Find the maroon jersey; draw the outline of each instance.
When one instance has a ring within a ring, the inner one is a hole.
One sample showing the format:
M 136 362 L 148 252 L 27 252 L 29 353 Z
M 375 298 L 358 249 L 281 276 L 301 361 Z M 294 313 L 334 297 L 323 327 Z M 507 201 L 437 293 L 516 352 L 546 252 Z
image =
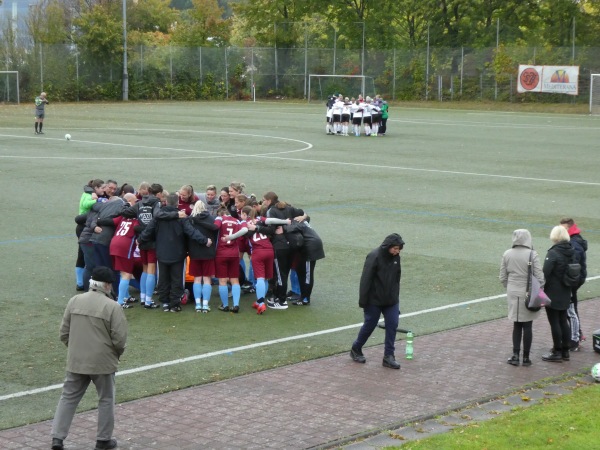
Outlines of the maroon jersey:
M 238 243 L 234 240 L 227 242 L 222 241 L 222 237 L 229 236 L 239 231 L 240 227 L 238 220 L 230 216 L 223 216 L 215 218 L 215 224 L 219 225 L 217 246 L 216 255 L 217 258 L 222 257 L 235 257 L 239 258 L 239 250 Z
M 136 248 L 134 226 L 138 224 L 138 220 L 134 218 L 130 219 L 120 216 L 113 219 L 115 226 L 115 231 L 109 247 L 110 256 L 117 256 L 125 258 L 133 258 L 133 254 Z
M 259 233 L 257 229 L 254 232 L 250 231 L 251 235 L 248 237 L 248 241 L 252 250 L 252 252 L 256 251 L 267 250 L 273 251 L 273 247 L 269 238 L 263 234 Z M 256 217 L 256 224 L 260 223 L 264 225 L 266 218 L 260 217 Z
M 195 204 L 199 199 L 197 195 L 195 194 L 194 193 L 194 197 L 188 201 L 184 201 L 179 197 L 177 209 L 185 212 L 187 216 L 190 216 L 192 211 Z

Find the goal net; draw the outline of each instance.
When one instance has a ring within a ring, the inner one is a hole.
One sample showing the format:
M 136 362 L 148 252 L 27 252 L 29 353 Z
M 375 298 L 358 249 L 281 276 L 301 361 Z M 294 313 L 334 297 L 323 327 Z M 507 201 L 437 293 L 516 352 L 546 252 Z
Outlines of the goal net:
M 590 114 L 600 114 L 600 74 L 590 74 Z
M 0 103 L 13 103 L 20 104 L 19 87 L 19 71 L 0 71 Z
M 308 83 L 308 91 L 307 98 L 309 103 L 312 100 L 325 100 L 329 97 L 335 94 L 341 94 L 345 97 L 356 98 L 360 95 L 373 97 L 376 95 L 374 81 L 373 77 L 361 75 L 325 75 L 309 74 Z

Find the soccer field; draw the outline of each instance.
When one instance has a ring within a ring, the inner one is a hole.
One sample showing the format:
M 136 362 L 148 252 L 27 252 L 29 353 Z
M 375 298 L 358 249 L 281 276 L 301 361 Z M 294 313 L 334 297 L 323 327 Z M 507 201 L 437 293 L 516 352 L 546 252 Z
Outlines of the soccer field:
M 92 178 L 115 179 L 120 183 L 160 182 L 170 193 L 188 183 L 201 193 L 209 183 L 222 187 L 240 180 L 258 197 L 272 189 L 283 200 L 305 210 L 324 242 L 327 258 L 317 263 L 312 305 L 255 315 L 252 295 L 243 295 L 240 315 L 218 312 L 218 294 L 213 290 L 211 314 L 196 314 L 190 304 L 179 315 L 134 308 L 126 311 L 131 333 L 117 382 L 119 402 L 347 351 L 362 320 L 356 291 L 365 255 L 390 233 L 399 232 L 407 244 L 402 253 L 401 326 L 416 331 L 415 350 L 418 354 L 418 336 L 505 316 L 506 306 L 498 276 L 501 254 L 510 246 L 513 229 L 528 228 L 542 257 L 550 246 L 549 232 L 562 216 L 573 216 L 589 243 L 588 277 L 600 276 L 600 209 L 598 203 L 600 176 L 596 165 L 600 130 L 599 117 L 559 114 L 420 109 L 391 106 L 386 137 L 326 136 L 323 104 L 277 103 L 196 103 L 50 104 L 46 109 L 44 136 L 33 135 L 33 106 L 0 106 L 0 218 L 1 327 L 4 344 L 0 382 L 0 429 L 52 417 L 64 374 L 66 348 L 58 341 L 58 329 L 67 300 L 75 294 L 74 267 L 77 248 L 74 219 L 83 185 Z M 580 289 L 580 298 L 600 296 L 600 283 L 593 278 Z M 82 410 L 96 405 L 93 391 L 82 401 Z M 383 333 L 377 330 L 368 344 L 382 343 Z M 511 326 L 507 322 L 507 350 Z

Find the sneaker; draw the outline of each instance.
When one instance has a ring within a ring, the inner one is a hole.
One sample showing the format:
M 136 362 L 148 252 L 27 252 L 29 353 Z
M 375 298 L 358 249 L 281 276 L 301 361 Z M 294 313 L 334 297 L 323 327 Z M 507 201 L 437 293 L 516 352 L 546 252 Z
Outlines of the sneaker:
M 542 356 L 542 360 L 552 362 L 562 362 L 563 360 L 561 353 L 553 351 Z
M 52 444 L 51 449 L 54 450 L 63 450 L 64 448 L 63 441 L 62 439 L 54 438 L 52 440 Z
M 352 347 L 350 353 L 350 355 L 353 361 L 364 364 L 366 362 L 366 358 L 362 352 L 362 350 L 354 349 L 356 348 Z
M 527 367 L 531 366 L 532 365 L 532 361 L 528 358 L 523 358 L 522 365 L 522 366 Z
M 247 288 L 241 288 L 241 289 L 244 294 L 252 294 L 256 292 L 256 291 L 253 286 L 251 286 Z
M 230 310 L 228 305 L 221 305 L 217 308 L 221 311 L 225 312 L 229 312 Z
M 260 303 L 257 307 L 257 314 L 260 315 L 261 315 L 266 311 L 267 307 L 265 304 L 266 303 Z
M 137 299 L 133 297 L 128 297 L 130 298 L 125 299 L 125 303 L 128 304 L 132 304 L 138 302 L 138 299 Z
M 209 306 L 207 305 L 205 306 L 203 306 L 201 311 L 203 312 L 201 313 L 205 313 L 205 314 L 210 312 L 211 310 Z
M 165 302 L 162 306 L 163 311 L 165 312 L 169 312 L 170 310 L 170 305 L 166 303 Z
M 310 305 L 310 301 L 306 301 L 301 299 L 297 299 L 299 300 L 292 301 L 292 304 L 298 306 L 306 306 Z
M 564 351 L 562 351 L 561 356 L 563 361 L 569 361 L 570 359 L 570 354 L 568 350 Z
M 267 301 L 268 308 L 282 310 L 288 309 L 288 307 L 287 302 L 283 302 L 275 300 L 270 300 L 272 301 Z
M 109 450 L 117 448 L 117 442 L 115 438 L 106 441 L 104 440 L 97 440 L 95 450 Z
M 181 304 L 178 304 L 170 307 L 170 312 L 175 312 L 173 313 L 181 312 L 182 310 Z
M 182 305 L 186 305 L 188 301 L 189 295 L 189 290 L 187 289 L 185 289 L 184 292 L 181 297 L 180 302 Z
M 128 309 L 133 308 L 134 305 L 125 303 L 121 305 L 122 309 Z
M 203 309 L 202 305 L 196 305 L 195 307 L 195 311 L 198 312 L 202 312 L 203 310 Z
M 294 301 L 302 298 L 301 297 L 299 294 L 298 294 L 292 291 L 288 291 L 288 292 L 286 295 L 286 300 Z
M 256 300 L 252 305 L 252 308 L 257 309 L 259 308 L 259 304 Z
M 232 307 L 231 312 L 238 314 L 240 309 L 239 306 L 235 305 L 237 306 L 233 306 L 233 309 Z
M 385 355 L 383 359 L 382 365 L 385 367 L 393 369 L 400 369 L 400 365 L 395 359 L 394 355 Z
M 155 309 L 160 308 L 160 305 L 156 303 L 152 302 L 148 303 L 144 303 L 144 308 L 147 309 Z
M 512 357 L 507 360 L 507 363 L 512 365 L 514 366 L 518 366 L 520 363 L 519 359 L 519 355 L 516 353 L 512 355 Z
M 84 291 L 84 286 L 80 285 L 76 285 L 76 291 Z

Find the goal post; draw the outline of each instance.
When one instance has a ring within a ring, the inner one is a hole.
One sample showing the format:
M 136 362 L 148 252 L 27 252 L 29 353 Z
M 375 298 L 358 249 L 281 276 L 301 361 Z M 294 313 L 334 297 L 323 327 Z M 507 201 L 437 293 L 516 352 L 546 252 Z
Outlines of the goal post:
M 20 104 L 19 77 L 19 71 L 0 71 L 0 102 L 9 103 L 15 103 Z
M 308 79 L 308 87 L 307 100 L 310 104 L 311 99 L 318 99 L 323 100 L 332 95 L 337 93 L 349 97 L 356 97 L 360 94 L 366 97 L 366 95 L 375 95 L 374 81 L 372 77 L 361 75 L 336 75 L 314 74 L 309 74 Z M 364 92 L 369 89 L 368 93 Z
M 590 114 L 600 114 L 600 74 L 590 74 Z

